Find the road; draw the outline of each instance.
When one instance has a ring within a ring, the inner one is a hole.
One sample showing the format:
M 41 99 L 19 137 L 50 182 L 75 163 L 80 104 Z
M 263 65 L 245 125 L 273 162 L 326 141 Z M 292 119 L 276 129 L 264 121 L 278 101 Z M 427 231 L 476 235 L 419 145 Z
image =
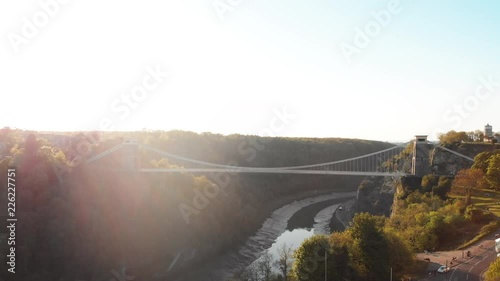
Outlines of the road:
M 483 247 L 486 249 L 478 249 L 478 253 L 473 257 L 460 264 L 456 267 L 452 268 L 448 274 L 449 281 L 464 281 L 462 280 L 471 281 L 481 281 L 481 274 L 486 270 L 487 270 L 490 264 L 496 257 L 496 253 L 493 245 L 490 244 L 488 247 Z
M 481 276 L 488 268 L 491 262 L 495 259 L 497 254 L 494 247 L 494 233 L 474 245 L 464 250 L 464 254 L 468 251 L 472 254 L 470 258 L 462 257 L 462 251 L 458 251 L 440 252 L 424 254 L 418 254 L 417 257 L 422 260 L 428 258 L 432 261 L 429 263 L 428 270 L 432 270 L 446 264 L 450 266 L 450 271 L 445 274 L 428 275 L 424 280 L 455 281 L 481 281 Z M 453 261 L 453 257 L 457 257 L 457 261 Z

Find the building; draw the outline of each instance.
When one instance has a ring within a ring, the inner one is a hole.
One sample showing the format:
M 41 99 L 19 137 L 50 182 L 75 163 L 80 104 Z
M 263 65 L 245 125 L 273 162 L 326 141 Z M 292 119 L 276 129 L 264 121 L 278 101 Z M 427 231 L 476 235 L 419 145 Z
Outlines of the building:
M 485 126 L 484 133 L 485 137 L 492 138 L 493 136 L 493 130 L 491 125 L 489 125 L 489 123 Z

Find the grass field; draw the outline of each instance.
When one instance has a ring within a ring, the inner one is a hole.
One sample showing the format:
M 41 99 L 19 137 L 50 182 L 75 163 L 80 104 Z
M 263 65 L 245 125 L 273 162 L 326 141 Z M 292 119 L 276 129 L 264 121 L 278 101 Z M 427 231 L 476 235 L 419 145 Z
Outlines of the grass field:
M 481 209 L 487 210 L 492 213 L 495 217 L 500 218 L 500 192 L 492 190 L 484 189 L 478 189 L 474 190 L 471 198 L 471 203 L 477 207 Z M 468 247 L 496 230 L 491 228 L 498 228 L 498 220 L 495 225 L 492 221 L 492 225 L 489 227 L 481 228 L 481 230 L 477 229 L 474 231 L 469 230 L 469 237 L 466 237 L 468 241 L 459 246 L 457 249 L 460 249 Z M 449 196 L 453 198 L 465 199 L 465 196 L 457 195 L 450 194 Z
M 500 192 L 498 191 L 483 189 L 477 189 L 476 191 L 475 189 L 471 198 L 472 204 L 480 208 L 488 210 L 496 216 L 500 218 Z M 450 195 L 450 197 L 455 198 L 465 198 L 465 196 L 454 195 Z

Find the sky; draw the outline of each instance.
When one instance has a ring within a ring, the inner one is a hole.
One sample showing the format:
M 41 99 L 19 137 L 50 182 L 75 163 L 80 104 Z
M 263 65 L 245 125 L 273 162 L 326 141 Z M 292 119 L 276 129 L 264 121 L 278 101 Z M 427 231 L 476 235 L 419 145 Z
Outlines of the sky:
M 500 131 L 500 70 L 499 1 L 370 0 L 360 1 L 317 0 L 313 1 L 283 0 L 266 1 L 262 0 L 118 1 L 39 0 L 35 1 L 1 1 L 0 6 L 0 90 L 1 95 L 0 126 L 44 131 L 119 130 L 182 130 L 228 134 L 236 133 L 268 136 L 357 138 L 390 141 L 407 141 L 417 134 L 427 134 L 434 140 L 439 132 L 483 129 L 489 122 L 495 131 Z

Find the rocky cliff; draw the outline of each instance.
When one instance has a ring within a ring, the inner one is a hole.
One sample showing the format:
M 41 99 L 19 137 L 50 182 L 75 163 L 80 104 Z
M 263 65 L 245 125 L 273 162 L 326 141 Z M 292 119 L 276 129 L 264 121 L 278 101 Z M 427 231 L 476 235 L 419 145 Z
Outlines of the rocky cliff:
M 391 210 L 398 187 L 402 186 L 402 182 L 411 185 L 419 184 L 420 180 L 419 178 L 410 177 L 401 179 L 397 178 L 367 177 L 363 181 L 358 189 L 356 201 L 354 207 L 355 212 L 368 212 L 377 215 L 383 215 L 388 216 L 391 214 Z M 438 147 L 429 149 L 429 164 L 431 173 L 438 175 L 453 175 L 460 170 L 470 168 L 474 162 L 452 153 Z M 500 145 L 469 143 L 464 143 L 450 149 L 466 156 L 472 158 L 482 152 L 500 149 Z M 397 165 L 400 167 L 408 167 L 411 163 L 411 156 L 408 152 L 412 150 L 406 149 L 404 157 L 397 157 Z

